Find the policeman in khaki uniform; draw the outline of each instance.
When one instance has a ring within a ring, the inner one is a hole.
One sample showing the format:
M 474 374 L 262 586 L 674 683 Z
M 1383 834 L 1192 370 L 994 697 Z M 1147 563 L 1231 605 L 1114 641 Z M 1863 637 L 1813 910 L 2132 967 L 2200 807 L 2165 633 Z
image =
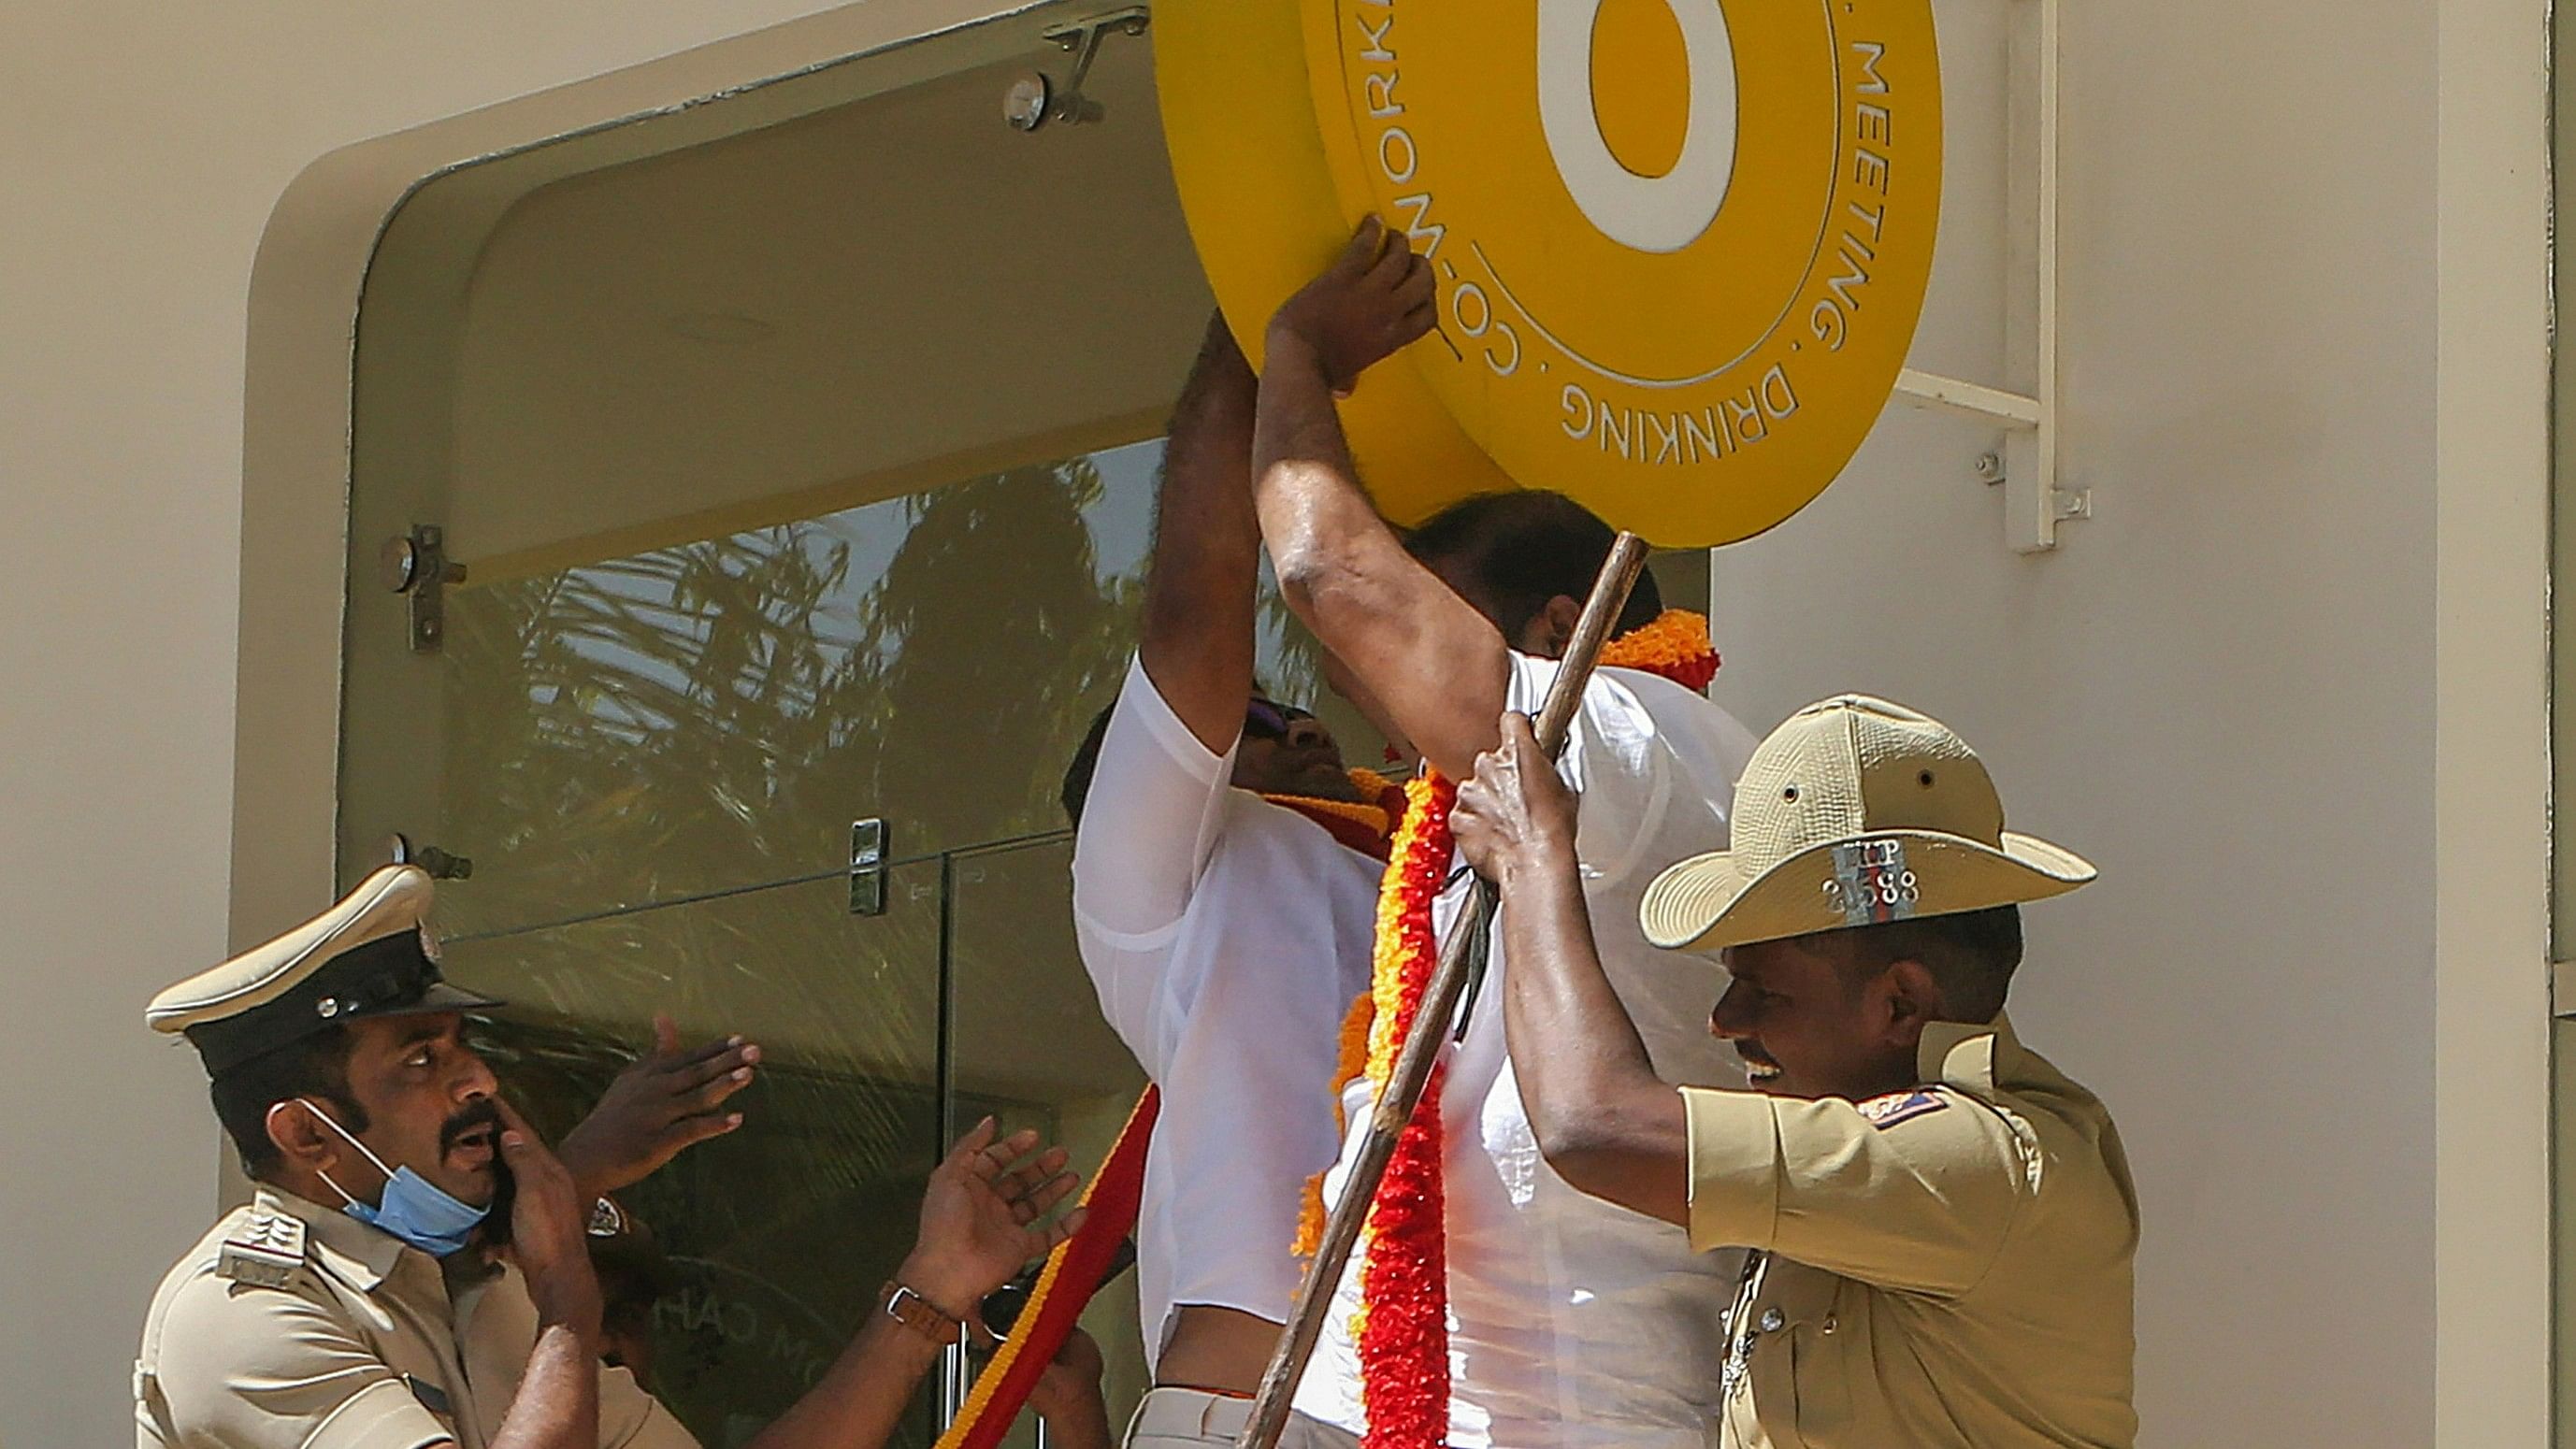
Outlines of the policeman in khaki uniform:
M 1461 851 L 1501 888 L 1510 967 L 1501 989 L 1517 1082 L 1550 1165 L 1580 1190 L 1688 1227 L 1696 1246 L 1753 1248 L 1729 1321 L 1718 1443 L 1743 1449 L 1977 1449 L 2132 1445 L 2134 1191 L 2118 1136 L 2102 1104 L 2016 1040 L 2002 1005 L 2022 948 L 2018 906 L 2083 886 L 2095 872 L 2073 853 L 2006 829 L 1998 794 L 1974 752 L 1939 722 L 1878 699 L 1844 696 L 1801 710 L 1764 741 L 1737 784 L 1731 848 L 1672 865 L 1645 895 L 1641 924 L 1656 946 L 1718 956 L 1730 974 L 1711 1024 L 1747 1061 L 1751 1091 L 1706 1090 L 1660 1082 L 1601 970 L 1583 914 L 1570 797 L 1518 716 L 1461 794 L 1453 818 Z
M 163 991 L 146 1012 L 155 1030 L 185 1033 L 208 1067 L 214 1104 L 257 1187 L 252 1203 L 225 1216 L 166 1276 L 149 1310 L 134 1382 L 140 1449 L 688 1449 L 695 1440 L 622 1369 L 601 1364 L 601 1302 L 584 1232 L 615 1230 L 617 1211 L 599 1192 L 636 1181 L 687 1145 L 740 1122 L 716 1108 L 750 1078 L 759 1053 L 736 1038 L 683 1054 L 663 1023 L 661 1048 L 621 1076 L 593 1115 L 568 1135 L 559 1159 L 500 1096 L 490 1071 L 461 1037 L 462 1012 L 499 1005 L 442 981 L 424 921 L 433 886 L 421 870 L 382 869 L 322 916 L 222 966 Z M 871 1449 L 889 1440 L 922 1377 L 987 1293 L 1079 1227 L 1079 1211 L 1049 1227 L 1039 1220 L 1075 1186 L 1060 1148 L 1037 1153 L 1033 1132 L 1000 1140 L 988 1119 L 931 1175 L 920 1241 L 854 1340 L 817 1386 L 752 1441 L 755 1449 Z M 1084 1344 L 1061 1359 L 1032 1401 L 1062 1442 L 1093 1449 L 1109 1443 L 1095 1351 Z

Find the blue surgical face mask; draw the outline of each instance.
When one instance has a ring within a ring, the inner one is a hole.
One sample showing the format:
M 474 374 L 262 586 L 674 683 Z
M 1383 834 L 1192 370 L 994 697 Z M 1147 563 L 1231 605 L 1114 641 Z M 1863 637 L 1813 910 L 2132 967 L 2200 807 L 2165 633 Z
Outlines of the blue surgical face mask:
M 306 1099 L 297 1099 L 383 1172 L 387 1179 L 376 1205 L 361 1202 L 325 1174 L 322 1180 L 345 1199 L 344 1212 L 434 1257 L 446 1257 L 464 1248 L 472 1231 L 484 1221 L 491 1209 L 468 1205 L 423 1178 L 408 1166 L 392 1168 L 326 1113 Z

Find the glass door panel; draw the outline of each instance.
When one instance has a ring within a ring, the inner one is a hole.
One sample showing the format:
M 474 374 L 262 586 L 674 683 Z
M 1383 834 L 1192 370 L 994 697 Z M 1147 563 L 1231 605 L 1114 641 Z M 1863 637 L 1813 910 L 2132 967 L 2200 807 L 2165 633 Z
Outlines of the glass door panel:
M 353 663 L 343 854 L 373 862 L 396 831 L 473 862 L 472 874 L 441 893 L 447 928 L 473 934 L 829 872 L 843 865 L 853 818 L 883 817 L 896 855 L 913 856 L 1054 828 L 1059 770 L 1126 665 L 1162 444 L 1155 440 L 995 474 L 824 516 L 521 577 L 470 575 L 448 591 L 446 641 L 437 655 Z M 375 738 L 404 741 L 399 760 L 359 760 Z M 401 638 L 353 640 L 353 654 L 402 651 Z
M 955 1089 L 952 1124 L 960 1132 L 990 1112 L 1006 1131 L 1029 1125 L 1068 1147 L 1077 1166 L 1088 1173 L 1105 1158 L 1146 1084 L 1142 1071 L 1099 1013 L 1096 998 L 1077 954 L 1070 923 L 1070 836 L 1057 833 L 958 853 L 951 858 L 950 1012 L 948 1041 Z M 1101 1345 L 1107 1364 L 1105 1385 L 1113 1425 L 1123 1425 L 1148 1384 L 1133 1273 L 1104 1286 L 1085 1312 L 1082 1326 Z M 1024 1415 L 1006 1444 L 1035 1446 L 1034 1422 Z
M 709 1449 L 741 1445 L 809 1388 L 849 1341 L 913 1241 L 924 1179 L 939 1150 L 940 863 L 921 860 L 892 867 L 885 916 L 852 916 L 844 878 L 782 886 L 532 930 L 450 941 L 445 965 L 453 980 L 510 998 L 511 1007 L 481 1029 L 487 1053 L 542 1132 L 559 1138 L 649 1037 L 652 1012 L 671 1011 L 691 1043 L 738 1031 L 764 1047 L 758 1080 L 735 1099 L 747 1119 L 741 1130 L 693 1148 L 620 1197 L 650 1241 L 602 1246 L 603 1287 L 637 1324 L 648 1385 Z M 933 1407 L 927 1387 L 899 1444 L 927 1445 L 933 1436 Z

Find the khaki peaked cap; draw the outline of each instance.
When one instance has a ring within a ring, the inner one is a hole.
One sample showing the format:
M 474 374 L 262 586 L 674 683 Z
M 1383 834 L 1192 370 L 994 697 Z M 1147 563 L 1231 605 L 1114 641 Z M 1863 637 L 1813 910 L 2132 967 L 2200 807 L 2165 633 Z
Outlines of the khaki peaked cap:
M 212 969 L 172 985 L 155 996 L 146 1009 L 146 1023 L 160 1033 L 184 1033 L 198 1049 L 211 1076 L 352 1019 L 490 1008 L 504 1003 L 447 985 L 438 969 L 434 944 L 424 924 L 434 893 L 430 875 L 415 865 L 382 867 L 321 915 Z
M 1957 733 L 1927 716 L 1879 699 L 1851 694 L 1810 705 L 1785 721 L 1756 749 L 1735 789 L 1729 848 L 1673 864 L 1651 883 L 1639 906 L 1643 934 L 1658 947 L 1698 951 L 2046 899 L 2075 889 L 2096 877 L 2093 865 L 2059 846 L 2005 829 L 2003 805 L 1983 764 Z

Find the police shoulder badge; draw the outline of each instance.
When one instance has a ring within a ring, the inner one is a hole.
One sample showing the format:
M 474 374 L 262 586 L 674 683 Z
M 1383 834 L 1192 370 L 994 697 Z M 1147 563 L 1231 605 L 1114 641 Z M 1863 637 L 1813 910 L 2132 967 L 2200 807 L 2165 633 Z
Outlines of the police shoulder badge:
M 1880 1096 L 1855 1104 L 1859 1113 L 1876 1128 L 1883 1131 L 1902 1123 L 1946 1108 L 1950 1104 L 1944 1097 L 1930 1090 L 1914 1089 Z
M 221 1245 L 216 1275 L 231 1281 L 270 1287 L 284 1287 L 305 1261 L 307 1231 L 304 1223 L 289 1214 L 254 1208 Z

